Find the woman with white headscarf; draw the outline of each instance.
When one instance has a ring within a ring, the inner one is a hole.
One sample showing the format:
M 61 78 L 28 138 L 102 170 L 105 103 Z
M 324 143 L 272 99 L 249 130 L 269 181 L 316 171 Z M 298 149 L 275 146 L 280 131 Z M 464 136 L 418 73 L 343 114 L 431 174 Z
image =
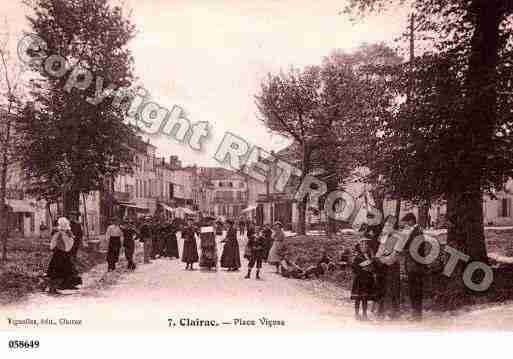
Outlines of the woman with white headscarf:
M 53 252 L 53 254 L 48 267 L 47 274 L 49 278 L 49 292 L 53 294 L 57 294 L 57 288 L 61 287 L 72 278 L 76 275 L 69 253 L 73 245 L 73 238 L 71 232 L 70 222 L 64 217 L 58 219 L 58 224 L 57 231 L 52 236 L 50 244 L 50 248 Z

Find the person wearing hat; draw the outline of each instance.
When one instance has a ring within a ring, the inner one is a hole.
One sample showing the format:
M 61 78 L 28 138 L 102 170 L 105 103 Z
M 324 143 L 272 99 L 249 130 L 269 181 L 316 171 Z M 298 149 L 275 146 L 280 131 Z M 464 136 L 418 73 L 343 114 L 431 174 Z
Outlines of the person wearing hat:
M 276 222 L 274 226 L 273 243 L 269 253 L 268 263 L 276 267 L 276 273 L 279 273 L 279 268 L 281 260 L 282 261 L 284 253 L 286 249 L 285 240 L 285 236 L 281 222 Z
M 375 285 L 373 273 L 371 271 L 371 267 L 373 255 L 370 244 L 371 239 L 362 234 L 362 236 L 354 248 L 354 254 L 352 264 L 353 280 L 350 298 L 355 301 L 355 316 L 357 320 L 368 320 L 367 315 L 368 301 L 374 299 L 374 295 Z M 360 305 L 362 313 L 360 315 Z

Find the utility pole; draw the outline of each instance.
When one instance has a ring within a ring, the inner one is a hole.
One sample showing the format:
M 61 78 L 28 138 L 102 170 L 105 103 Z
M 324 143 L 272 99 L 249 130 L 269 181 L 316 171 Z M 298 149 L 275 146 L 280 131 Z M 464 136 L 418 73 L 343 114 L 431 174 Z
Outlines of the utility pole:
M 407 105 L 410 106 L 413 94 L 414 85 L 413 64 L 415 57 L 415 15 L 411 14 L 410 18 L 409 33 L 409 46 L 410 44 L 409 53 L 409 72 L 407 92 Z M 398 197 L 396 201 L 395 216 L 398 220 L 396 226 L 398 227 L 400 217 L 401 205 L 401 198 Z

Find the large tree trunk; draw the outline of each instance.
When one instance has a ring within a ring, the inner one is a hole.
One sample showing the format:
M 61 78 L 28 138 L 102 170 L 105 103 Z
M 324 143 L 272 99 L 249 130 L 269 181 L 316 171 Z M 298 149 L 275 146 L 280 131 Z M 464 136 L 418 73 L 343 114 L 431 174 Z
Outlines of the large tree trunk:
M 427 228 L 429 225 L 429 215 L 430 203 L 427 201 L 422 201 L 419 205 L 418 217 L 418 221 L 419 225 L 423 228 Z
M 401 199 L 397 198 L 399 199 L 396 199 L 395 208 L 395 212 L 394 214 L 397 220 L 395 225 L 395 229 L 398 229 L 399 227 L 399 222 L 401 219 L 400 215 L 401 213 Z
M 72 189 L 69 190 L 64 192 L 63 206 L 64 216 L 68 217 L 71 212 L 79 212 L 80 192 L 80 191 Z
M 331 192 L 338 190 L 338 176 L 334 174 L 329 177 L 330 178 L 326 181 L 327 187 L 327 191 L 325 195 L 323 195 L 321 200 L 319 204 L 320 208 L 324 208 L 326 199 Z M 337 230 L 337 220 L 332 218 L 328 215 L 328 211 L 323 211 L 320 213 L 324 213 L 326 221 L 326 227 L 325 231 L 328 238 L 332 239 Z M 329 211 L 333 211 L 335 209 L 330 207 Z M 331 169 L 335 174 L 335 169 L 330 168 Z
M 8 230 L 9 224 L 8 216 L 9 212 L 6 203 L 6 195 L 7 173 L 7 156 L 4 152 L 2 165 L 0 171 L 0 209 L 0 235 L 2 246 L 2 262 L 5 262 L 7 259 L 7 244 L 9 229 Z
M 483 215 L 482 192 L 477 190 L 472 193 L 465 193 L 462 191 L 454 192 L 448 196 L 447 203 L 447 217 L 449 221 L 448 236 L 448 240 L 450 245 L 468 255 L 474 260 L 487 262 L 486 248 L 484 238 Z
M 472 38 L 469 66 L 466 82 L 467 97 L 465 102 L 464 113 L 457 129 L 464 134 L 463 141 L 459 156 L 462 160 L 455 169 L 452 193 L 448 193 L 448 216 L 450 223 L 450 228 L 448 234 L 448 241 L 471 257 L 471 260 L 487 261 L 482 208 L 482 188 L 483 180 L 486 176 L 485 164 L 493 145 L 492 140 L 497 114 L 497 70 L 499 45 L 499 27 L 503 15 L 499 6 L 500 0 L 491 0 L 485 1 L 475 0 L 471 3 L 471 8 L 475 15 L 475 31 Z

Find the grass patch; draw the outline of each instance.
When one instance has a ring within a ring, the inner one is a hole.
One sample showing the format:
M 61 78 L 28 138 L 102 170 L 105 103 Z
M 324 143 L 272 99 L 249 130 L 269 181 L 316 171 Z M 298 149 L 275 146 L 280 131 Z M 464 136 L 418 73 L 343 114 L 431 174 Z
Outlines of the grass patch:
M 464 306 L 503 302 L 507 300 L 513 300 L 513 266 L 501 266 L 494 269 L 494 281 L 492 285 L 486 292 L 478 293 L 462 290 L 461 273 L 455 273 L 454 278 L 448 278 L 441 274 L 443 263 L 437 270 L 427 273 L 424 282 L 424 304 L 426 309 L 437 311 L 447 311 L 456 310 Z M 330 239 L 325 236 L 300 236 L 292 237 L 287 240 L 289 250 L 296 263 L 303 268 L 316 264 L 320 258 L 323 250 L 327 250 L 330 257 L 338 259 L 345 250 L 352 250 L 357 241 L 357 236 L 348 234 L 344 234 Z M 495 253 L 502 256 L 513 257 L 513 230 L 487 230 L 485 234 L 488 253 Z M 321 280 L 333 283 L 339 288 L 345 290 L 350 290 L 352 283 L 352 272 L 349 266 L 342 269 L 336 270 L 325 275 Z M 403 306 L 408 307 L 409 303 L 406 273 L 402 270 L 401 302 Z
M 41 277 L 45 275 L 52 253 L 49 248 L 48 242 L 44 242 L 39 239 L 13 239 L 8 242 L 7 262 L 0 267 L 0 305 L 4 305 L 25 299 L 30 294 L 41 290 Z M 100 252 L 95 252 L 80 250 L 77 257 L 76 267 L 79 273 L 85 273 L 98 264 L 105 262 L 105 254 Z

